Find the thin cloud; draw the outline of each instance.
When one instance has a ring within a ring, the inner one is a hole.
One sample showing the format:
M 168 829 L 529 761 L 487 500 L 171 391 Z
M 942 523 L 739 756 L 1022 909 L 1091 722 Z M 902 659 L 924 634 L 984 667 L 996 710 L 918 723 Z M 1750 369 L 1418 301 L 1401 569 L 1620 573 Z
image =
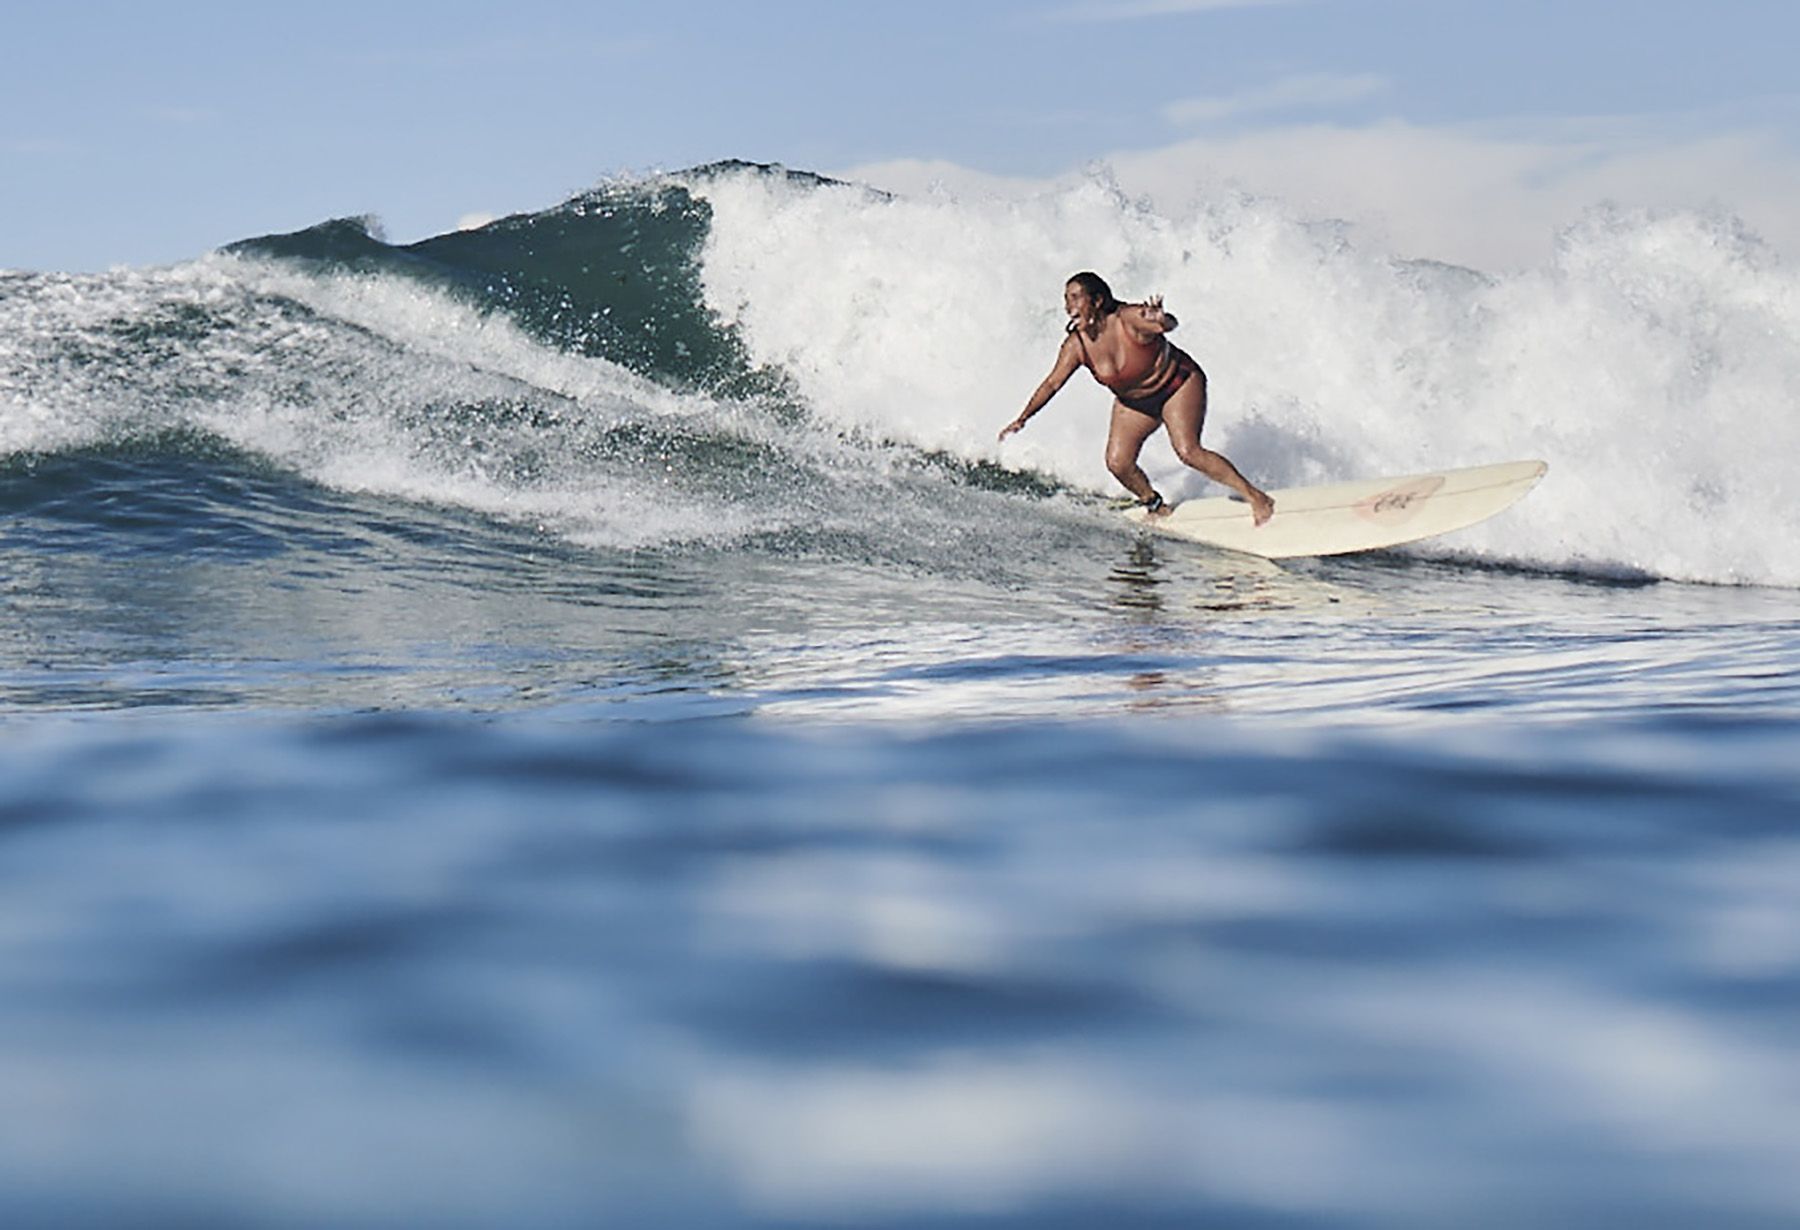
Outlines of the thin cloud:
M 1655 209 L 1728 209 L 1786 259 L 1800 259 L 1800 222 L 1791 205 L 1800 195 L 1800 158 L 1777 136 L 1760 130 L 1698 132 L 1668 116 L 1645 116 L 1435 127 L 1390 120 L 1367 126 L 1307 124 L 1197 137 L 1156 148 L 1114 152 L 1099 162 L 1120 192 L 1175 214 L 1225 194 L 1241 192 L 1288 202 L 1300 214 L 1353 222 L 1364 237 L 1401 255 L 1438 259 L 1487 270 L 1540 266 L 1550 259 L 1556 235 L 1600 202 Z M 838 176 L 905 195 L 941 191 L 970 197 L 1018 198 L 1048 189 L 1055 180 L 1001 177 L 940 162 L 901 161 L 840 170 Z
M 460 44 L 384 48 L 348 53 L 340 57 L 341 62 L 365 66 L 440 71 L 456 71 L 507 66 L 607 62 L 648 55 L 656 46 L 648 38 L 562 40 L 552 37 L 533 36 L 498 39 Z
M 1264 86 L 1233 95 L 1182 100 L 1165 105 L 1164 115 L 1170 122 L 1180 125 L 1204 124 L 1238 116 L 1344 104 L 1363 100 L 1389 90 L 1390 81 L 1377 75 L 1304 74 L 1285 77 Z
M 1271 7 L 1311 2 L 1309 0 L 1130 0 L 1130 2 L 1101 2 L 1085 3 L 1059 10 L 1049 15 L 1052 20 L 1094 22 L 1139 19 L 1251 8 Z
M 75 154 L 81 152 L 81 147 L 67 140 L 52 138 L 24 138 L 0 142 L 0 152 L 18 157 L 45 157 Z
M 1300 208 L 1360 224 L 1398 252 L 1492 270 L 1537 265 L 1549 259 L 1555 235 L 1599 202 L 1657 209 L 1710 209 L 1722 203 L 1780 253 L 1800 254 L 1800 227 L 1790 207 L 1800 190 L 1800 162 L 1773 137 L 1754 132 L 1656 140 L 1648 132 L 1614 133 L 1601 126 L 1588 141 L 1556 126 L 1534 137 L 1523 128 L 1508 137 L 1460 127 L 1421 127 L 1390 121 L 1368 127 L 1300 126 L 1192 141 L 1161 149 L 1117 154 L 1107 160 L 1121 189 L 1174 209 L 1229 186 L 1294 202 Z
M 218 111 L 206 108 L 182 106 L 160 106 L 152 109 L 149 113 L 152 119 L 167 125 L 182 127 L 188 127 L 208 125 L 218 122 L 222 117 Z

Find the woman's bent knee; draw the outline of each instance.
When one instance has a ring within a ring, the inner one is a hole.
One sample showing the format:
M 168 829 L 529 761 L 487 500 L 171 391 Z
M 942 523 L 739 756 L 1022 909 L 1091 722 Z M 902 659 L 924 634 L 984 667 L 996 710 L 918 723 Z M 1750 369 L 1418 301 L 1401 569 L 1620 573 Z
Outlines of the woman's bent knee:
M 1186 445 L 1176 450 L 1178 459 L 1187 466 L 1205 473 L 1215 467 L 1219 455 L 1196 443 L 1190 445 Z

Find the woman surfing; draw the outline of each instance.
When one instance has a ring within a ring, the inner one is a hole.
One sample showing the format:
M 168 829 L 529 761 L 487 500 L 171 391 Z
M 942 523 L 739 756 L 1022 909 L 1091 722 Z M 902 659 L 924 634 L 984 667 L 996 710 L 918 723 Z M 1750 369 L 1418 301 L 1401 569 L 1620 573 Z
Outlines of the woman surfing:
M 1166 427 L 1175 454 L 1184 464 L 1236 492 L 1248 503 L 1255 525 L 1263 525 L 1275 511 L 1271 497 L 1248 481 L 1224 455 L 1204 448 L 1199 440 L 1206 413 L 1206 375 L 1197 363 L 1165 336 L 1179 323 L 1162 305 L 1160 295 L 1140 304 L 1120 304 L 1098 274 L 1084 271 L 1071 277 L 1065 287 L 1065 307 L 1071 322 L 1053 369 L 1031 396 L 1022 412 L 998 434 L 1001 441 L 1023 428 L 1029 419 L 1047 404 L 1079 367 L 1087 366 L 1097 381 L 1115 393 L 1106 452 L 1107 469 L 1153 514 L 1166 512 L 1168 507 L 1137 463 L 1142 447 L 1159 426 Z

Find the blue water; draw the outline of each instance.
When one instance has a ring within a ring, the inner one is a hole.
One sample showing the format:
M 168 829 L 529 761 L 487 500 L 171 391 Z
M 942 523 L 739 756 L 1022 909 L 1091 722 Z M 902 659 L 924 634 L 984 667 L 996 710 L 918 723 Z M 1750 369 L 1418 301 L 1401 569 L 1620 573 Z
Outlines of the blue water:
M 814 386 L 829 364 L 762 354 L 756 327 L 722 327 L 692 300 L 726 262 L 706 211 L 662 188 L 581 199 L 539 218 L 396 250 L 347 223 L 168 270 L 0 279 L 0 955 L 0 1222 L 10 1226 L 1789 1226 L 1800 1211 L 1800 628 L 1790 540 L 1705 553 L 1707 494 L 1666 513 L 1679 564 L 1660 573 L 1633 535 L 1656 531 L 1577 495 L 1590 459 L 1558 453 L 1545 488 L 1481 535 L 1417 550 L 1275 566 L 1138 534 L 1050 450 L 1035 464 L 981 453 L 1013 404 L 872 430 Z M 593 266 L 559 284 L 552 238 Z M 971 445 L 945 451 L 934 435 L 962 414 Z

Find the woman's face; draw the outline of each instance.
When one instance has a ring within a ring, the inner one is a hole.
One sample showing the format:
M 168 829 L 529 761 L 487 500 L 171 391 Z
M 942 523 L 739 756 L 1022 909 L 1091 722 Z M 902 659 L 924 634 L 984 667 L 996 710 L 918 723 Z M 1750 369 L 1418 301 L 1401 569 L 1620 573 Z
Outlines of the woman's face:
M 1095 306 L 1094 300 L 1082 285 L 1076 282 L 1071 282 L 1065 285 L 1064 303 L 1067 314 L 1073 319 L 1085 321 L 1091 316 Z

